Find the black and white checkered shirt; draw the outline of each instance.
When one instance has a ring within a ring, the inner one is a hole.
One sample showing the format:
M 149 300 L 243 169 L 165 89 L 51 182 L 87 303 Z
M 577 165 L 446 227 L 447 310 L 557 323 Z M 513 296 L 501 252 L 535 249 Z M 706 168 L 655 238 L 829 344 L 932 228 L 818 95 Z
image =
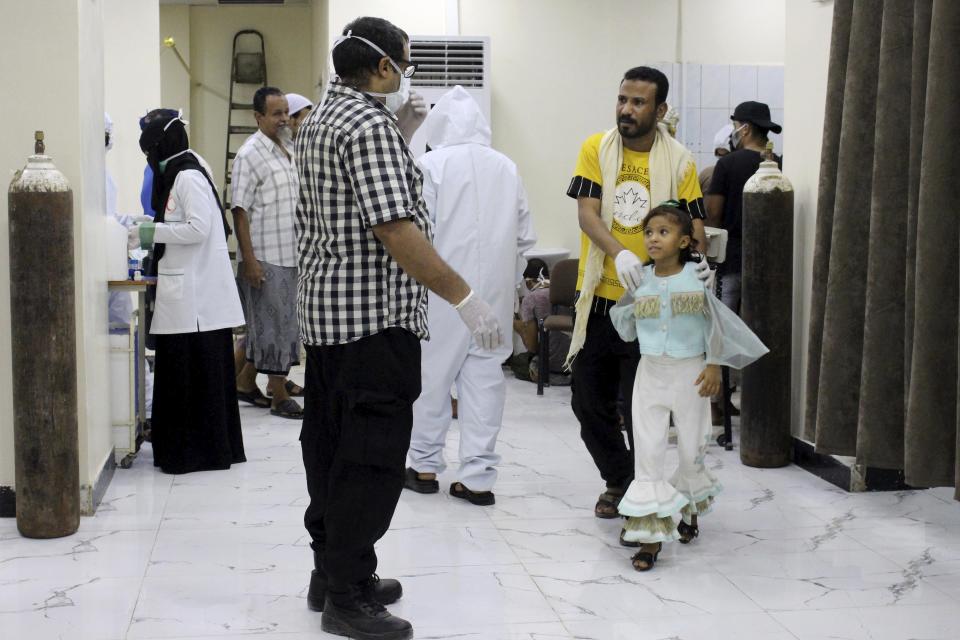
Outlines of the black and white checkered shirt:
M 309 345 L 331 345 L 351 342 L 391 327 L 406 328 L 422 339 L 427 339 L 427 290 L 404 272 L 372 233 L 375 225 L 407 217 L 430 238 L 432 233 L 427 210 L 421 195 L 422 176 L 390 112 L 374 98 L 342 84 L 332 83 L 325 100 L 301 125 L 295 145 L 295 157 L 300 176 L 300 199 L 296 217 L 299 262 L 298 315 L 302 340 Z

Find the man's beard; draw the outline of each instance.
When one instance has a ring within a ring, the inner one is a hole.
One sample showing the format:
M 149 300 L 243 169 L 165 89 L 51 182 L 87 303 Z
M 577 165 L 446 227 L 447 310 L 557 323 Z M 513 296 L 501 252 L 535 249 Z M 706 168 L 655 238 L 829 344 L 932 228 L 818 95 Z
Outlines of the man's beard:
M 656 125 L 656 121 L 642 123 L 632 119 L 628 121 L 622 120 L 617 121 L 618 130 L 622 138 L 633 139 L 640 138 L 648 134 Z
M 280 126 L 277 131 L 277 138 L 282 144 L 286 145 L 292 142 L 293 138 L 293 133 L 291 127 L 287 126 Z

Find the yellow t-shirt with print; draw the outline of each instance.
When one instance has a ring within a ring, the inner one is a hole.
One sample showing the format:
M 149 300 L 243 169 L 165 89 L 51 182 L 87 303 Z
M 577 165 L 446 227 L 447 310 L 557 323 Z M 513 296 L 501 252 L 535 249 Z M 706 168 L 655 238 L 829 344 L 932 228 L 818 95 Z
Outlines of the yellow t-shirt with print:
M 611 233 L 625 248 L 633 252 L 643 261 L 649 259 L 644 244 L 641 222 L 652 207 L 658 204 L 650 201 L 649 152 L 637 152 L 624 147 L 622 165 L 617 177 L 615 202 Z M 598 133 L 588 138 L 582 146 L 574 174 L 603 188 L 599 158 L 599 146 L 604 133 Z M 609 256 L 605 256 L 601 279 L 595 291 L 595 296 L 616 300 L 623 295 L 624 290 L 618 279 L 614 259 Z M 702 197 L 696 167 L 692 164 L 678 187 L 678 198 L 692 202 Z M 589 238 L 581 231 L 581 246 L 577 290 L 581 289 L 584 273 L 584 267 L 589 245 Z

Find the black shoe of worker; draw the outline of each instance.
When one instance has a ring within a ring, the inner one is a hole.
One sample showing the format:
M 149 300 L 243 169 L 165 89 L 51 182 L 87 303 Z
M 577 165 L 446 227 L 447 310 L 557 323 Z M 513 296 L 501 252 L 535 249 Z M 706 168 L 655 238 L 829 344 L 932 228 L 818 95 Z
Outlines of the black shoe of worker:
M 381 579 L 374 573 L 365 584 L 365 588 L 375 601 L 382 605 L 392 604 L 401 598 L 403 593 L 401 583 L 394 579 Z M 321 570 L 313 569 L 307 596 L 308 608 L 313 611 L 322 612 L 324 608 L 327 591 L 327 581 L 326 574 Z
M 328 591 L 321 620 L 321 629 L 325 632 L 336 635 L 346 636 L 355 640 L 407 640 L 413 638 L 413 628 L 409 622 L 389 613 L 383 605 L 370 598 L 369 582 L 365 581 L 359 585 L 354 585 L 344 592 Z
M 435 479 L 421 479 L 418 472 L 412 468 L 407 468 L 405 472 L 404 487 L 418 493 L 427 494 L 439 493 L 439 482 Z

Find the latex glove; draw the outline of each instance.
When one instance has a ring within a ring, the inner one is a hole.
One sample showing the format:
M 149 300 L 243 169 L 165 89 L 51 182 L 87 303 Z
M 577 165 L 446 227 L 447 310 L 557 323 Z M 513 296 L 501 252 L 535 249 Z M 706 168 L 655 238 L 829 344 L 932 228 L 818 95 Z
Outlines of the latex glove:
M 137 250 L 141 248 L 139 229 L 139 225 L 133 223 L 128 229 L 128 250 Z
M 695 271 L 698 278 L 704 285 L 708 289 L 713 289 L 716 273 L 716 272 L 710 268 L 705 256 L 704 256 L 696 266 Z
M 407 143 L 410 143 L 414 134 L 421 125 L 429 111 L 425 101 L 419 93 L 411 90 L 408 101 L 398 110 L 397 115 L 399 127 Z
M 472 291 L 459 303 L 455 307 L 461 318 L 470 331 L 478 345 L 485 350 L 491 351 L 499 347 L 503 341 L 501 329 L 492 308 Z
M 639 258 L 632 252 L 625 249 L 616 255 L 615 260 L 615 266 L 620 283 L 628 292 L 632 292 L 640 287 L 642 280 L 642 274 L 643 266 Z

